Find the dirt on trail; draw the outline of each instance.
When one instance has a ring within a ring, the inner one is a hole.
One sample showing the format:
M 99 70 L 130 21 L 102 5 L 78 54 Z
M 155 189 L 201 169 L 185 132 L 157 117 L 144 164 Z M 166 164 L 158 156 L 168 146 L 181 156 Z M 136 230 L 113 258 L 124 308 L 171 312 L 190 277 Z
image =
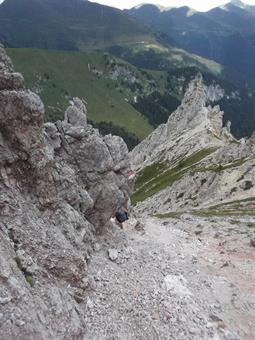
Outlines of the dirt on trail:
M 251 245 L 250 239 L 255 233 L 254 222 L 248 218 L 231 219 L 213 218 L 200 218 L 184 214 L 180 219 L 170 219 L 160 220 L 152 217 L 144 221 L 144 230 L 135 230 L 132 220 L 125 224 L 124 231 L 113 225 L 95 246 L 95 252 L 90 261 L 89 291 L 86 300 L 87 317 L 86 322 L 88 340 L 170 339 L 225 339 L 229 340 L 240 339 L 255 339 L 255 248 Z

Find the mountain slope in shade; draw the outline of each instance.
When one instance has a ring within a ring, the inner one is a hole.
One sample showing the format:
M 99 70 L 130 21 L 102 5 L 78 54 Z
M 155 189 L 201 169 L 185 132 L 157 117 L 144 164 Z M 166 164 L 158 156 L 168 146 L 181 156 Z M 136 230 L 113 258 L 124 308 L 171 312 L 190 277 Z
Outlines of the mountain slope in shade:
M 221 65 L 214 64 L 209 60 L 204 60 L 196 55 L 192 55 L 179 48 L 177 50 L 173 49 L 176 44 L 174 39 L 159 30 L 153 28 L 149 29 L 141 21 L 136 19 L 128 13 L 117 9 L 81 0 L 5 0 L 0 6 L 0 43 L 7 47 L 52 49 L 61 50 L 74 50 L 85 51 L 93 49 L 99 49 L 104 50 L 114 47 L 129 48 L 133 49 L 139 60 L 139 66 L 147 68 L 144 64 L 143 56 L 140 56 L 140 51 L 155 51 L 163 56 L 159 56 L 160 68 L 167 62 L 174 63 L 175 68 L 177 64 L 182 66 L 197 65 L 210 64 L 208 68 L 215 67 L 222 69 Z M 165 54 L 169 54 L 169 60 L 165 60 L 168 56 Z
M 119 42 L 126 43 L 144 41 L 153 41 L 154 37 L 144 25 L 133 18 L 117 9 L 81 0 L 5 0 L 0 6 L 0 42 L 7 46 L 14 47 L 34 47 L 50 49 L 81 50 L 88 48 L 94 48 L 110 46 Z
M 255 69 L 254 65 L 255 55 L 255 6 L 251 6 L 244 4 L 240 1 L 233 1 L 228 4 L 211 10 L 207 12 L 198 12 L 194 11 L 188 7 L 174 8 L 162 10 L 156 6 L 150 5 L 144 5 L 130 10 L 129 13 L 145 23 L 158 29 L 171 36 L 179 46 L 191 52 L 216 61 L 234 70 L 244 74 L 247 80 L 255 86 Z

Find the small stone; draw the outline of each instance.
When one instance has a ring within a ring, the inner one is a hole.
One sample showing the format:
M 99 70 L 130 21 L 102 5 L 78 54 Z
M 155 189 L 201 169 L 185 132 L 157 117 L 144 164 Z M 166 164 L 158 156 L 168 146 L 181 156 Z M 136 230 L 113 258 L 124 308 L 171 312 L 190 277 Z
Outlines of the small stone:
M 196 236 L 197 235 L 199 235 L 204 231 L 202 229 L 199 229 L 195 231 Z
M 252 237 L 250 240 L 250 242 L 251 246 L 255 247 L 255 237 Z
M 193 335 L 198 333 L 198 330 L 194 328 L 190 328 L 192 329 L 189 329 L 189 333 L 192 334 L 193 334 Z
M 73 296 L 76 302 L 79 304 L 83 302 L 84 302 L 84 297 L 78 293 L 76 294 L 73 295 Z
M 108 256 L 111 261 L 116 261 L 118 257 L 118 251 L 115 249 L 109 249 L 108 252 Z
M 97 287 L 97 285 L 96 280 L 92 277 L 90 277 L 89 280 L 88 288 L 93 291 L 95 291 Z
M 225 240 L 221 242 L 220 241 L 219 246 L 223 246 L 228 242 Z
M 226 267 L 227 267 L 231 264 L 229 263 L 231 262 L 228 261 L 224 262 L 224 263 L 221 267 L 221 268 Z
M 21 320 L 16 320 L 16 325 L 19 327 L 25 325 L 25 322 Z
M 87 307 L 88 309 L 92 309 L 94 306 L 94 305 L 93 301 L 89 298 L 88 297 L 87 303 Z
M 219 238 L 221 234 L 218 232 L 216 232 L 214 236 L 214 238 Z
M 10 302 L 11 301 L 11 297 L 2 297 L 4 298 L 0 297 L 0 304 L 4 305 Z
M 86 277 L 81 280 L 82 282 L 81 286 L 82 284 L 82 288 L 84 288 L 84 289 L 88 287 L 89 285 L 89 281 L 88 277 Z
M 140 231 L 144 231 L 145 226 L 144 225 L 144 224 L 139 221 L 137 221 L 137 223 L 135 225 L 135 230 Z
M 94 246 L 94 250 L 95 252 L 99 252 L 100 251 L 102 247 L 99 243 L 95 243 Z
M 219 321 L 218 324 L 218 328 L 224 329 L 225 327 L 226 329 L 226 326 L 224 322 L 225 321 Z M 233 339 L 231 339 L 231 340 L 235 340 Z M 229 339 L 229 340 L 230 340 L 230 339 Z
M 212 321 L 217 322 L 224 321 L 217 316 L 218 315 L 213 314 L 212 314 L 209 316 Z
M 166 226 L 170 224 L 170 222 L 169 221 L 165 221 L 161 224 L 165 226 Z

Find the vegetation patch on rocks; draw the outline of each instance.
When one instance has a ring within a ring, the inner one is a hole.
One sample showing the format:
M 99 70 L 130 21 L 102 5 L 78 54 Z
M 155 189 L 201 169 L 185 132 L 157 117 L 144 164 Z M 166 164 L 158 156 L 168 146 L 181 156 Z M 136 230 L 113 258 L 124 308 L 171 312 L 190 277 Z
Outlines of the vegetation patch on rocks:
M 197 163 L 212 153 L 216 151 L 213 147 L 208 149 L 201 150 L 190 156 L 182 159 L 175 167 L 169 168 L 168 162 L 159 163 L 155 163 L 149 166 L 142 170 L 137 179 L 134 193 L 132 196 L 132 202 L 135 203 L 140 202 L 154 195 L 160 191 L 171 185 L 178 180 Z

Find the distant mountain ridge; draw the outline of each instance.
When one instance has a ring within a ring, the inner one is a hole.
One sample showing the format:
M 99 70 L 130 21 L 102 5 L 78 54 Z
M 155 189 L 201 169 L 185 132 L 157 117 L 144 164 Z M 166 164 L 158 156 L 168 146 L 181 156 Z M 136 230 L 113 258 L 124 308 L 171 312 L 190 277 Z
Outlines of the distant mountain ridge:
M 117 9 L 82 0 L 5 0 L 0 6 L 0 40 L 6 47 L 32 47 L 50 49 L 75 50 L 93 49 L 110 46 L 117 43 L 133 43 L 144 40 L 147 41 L 154 41 L 155 37 L 143 24 L 125 13 Z
M 75 96 L 87 98 L 90 106 L 91 119 L 98 124 L 103 124 L 104 131 L 113 128 L 124 129 L 122 136 L 132 137 L 132 145 L 143 138 L 154 128 L 165 121 L 182 98 L 185 83 L 193 76 L 193 67 L 204 75 L 210 74 L 208 84 L 216 88 L 220 86 L 223 96 L 215 101 L 223 107 L 227 117 L 233 124 L 233 131 L 236 137 L 250 136 L 255 129 L 254 100 L 254 91 L 243 85 L 248 79 L 255 84 L 255 71 L 252 57 L 253 47 L 245 49 L 236 48 L 235 30 L 242 29 L 248 34 L 252 35 L 253 31 L 245 30 L 244 27 L 254 27 L 254 20 L 245 20 L 251 7 L 233 3 L 207 13 L 199 13 L 187 7 L 169 9 L 148 5 L 137 7 L 134 11 L 141 11 L 143 17 L 147 7 L 147 20 L 155 20 L 154 27 L 149 28 L 144 21 L 133 17 L 129 12 L 124 12 L 114 8 L 80 0 L 5 0 L 0 6 L 0 41 L 6 46 L 19 48 L 12 50 L 14 60 L 30 85 L 44 97 L 47 114 L 53 121 L 58 118 L 71 96 Z M 229 56 L 223 53 L 227 60 L 225 67 L 218 63 L 182 49 L 176 45 L 187 44 L 200 48 L 206 53 L 206 43 L 212 47 L 211 54 L 216 59 L 215 55 L 224 49 L 233 32 L 233 45 L 227 48 Z M 164 24 L 165 19 L 167 24 L 170 17 L 173 30 L 168 34 L 156 26 L 157 20 Z M 85 53 L 100 50 L 101 56 L 90 62 Z M 236 27 L 231 21 L 236 11 L 243 24 Z M 220 19 L 219 13 L 233 13 L 227 16 L 228 20 Z M 148 91 L 152 81 L 156 83 L 153 91 Z M 96 92 L 101 92 L 100 103 L 95 97 Z M 51 53 L 45 50 L 57 50 L 61 53 Z M 136 67 L 137 70 L 126 64 L 123 60 Z M 118 58 L 107 57 L 107 52 Z M 87 52 L 75 55 L 73 51 Z M 40 51 L 34 51 L 30 48 L 40 48 Z M 137 118 L 142 123 L 137 125 Z M 239 57 L 243 53 L 245 58 Z
M 238 0 L 234 0 L 227 4 L 213 9 L 207 12 L 197 12 L 186 6 L 178 8 L 172 8 L 163 10 L 153 5 L 146 4 L 129 10 L 128 13 L 150 26 L 156 28 L 169 35 L 176 43 L 180 47 L 188 51 L 216 61 L 234 70 L 244 74 L 247 80 L 255 87 L 255 69 L 254 65 L 255 55 L 255 6 L 247 5 Z

